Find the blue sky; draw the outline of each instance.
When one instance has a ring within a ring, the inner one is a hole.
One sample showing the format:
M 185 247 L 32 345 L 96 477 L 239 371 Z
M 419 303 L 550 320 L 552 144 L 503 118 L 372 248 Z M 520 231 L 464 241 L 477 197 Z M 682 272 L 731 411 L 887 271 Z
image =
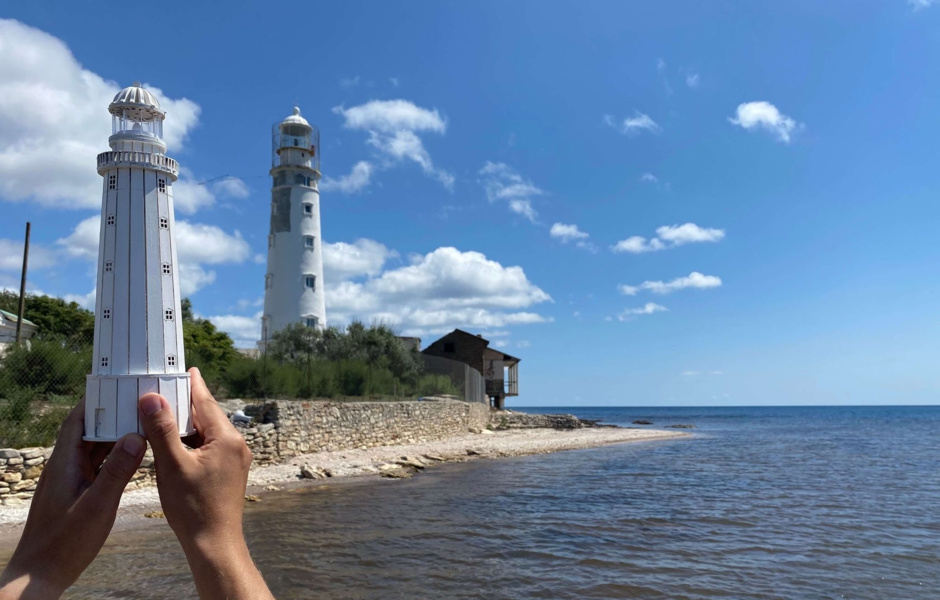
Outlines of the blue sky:
M 259 326 L 269 205 L 270 128 L 296 105 L 321 130 L 323 238 L 326 242 L 328 322 L 382 319 L 429 342 L 453 326 L 485 334 L 499 348 L 522 358 L 518 405 L 936 404 L 940 387 L 937 357 L 940 247 L 934 237 L 940 220 L 935 163 L 940 87 L 940 2 L 886 0 L 857 2 L 726 2 L 230 3 L 224 12 L 203 3 L 163 3 L 157 12 L 117 11 L 103 2 L 51 11 L 47 3 L 6 4 L 0 19 L 0 286 L 16 287 L 23 222 L 33 221 L 35 261 L 30 288 L 93 304 L 93 267 L 101 189 L 93 157 L 107 148 L 107 103 L 117 90 L 138 78 L 157 92 L 168 111 L 169 153 L 187 169 L 176 188 L 182 275 L 196 309 L 248 346 Z

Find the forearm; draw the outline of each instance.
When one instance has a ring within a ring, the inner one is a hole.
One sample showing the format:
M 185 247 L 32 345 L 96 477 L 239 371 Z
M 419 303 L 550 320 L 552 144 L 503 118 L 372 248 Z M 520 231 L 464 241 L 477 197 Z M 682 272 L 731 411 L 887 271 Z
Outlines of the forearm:
M 252 559 L 243 537 L 238 536 L 234 539 L 212 538 L 184 545 L 184 550 L 192 572 L 200 600 L 247 600 L 274 599 Z

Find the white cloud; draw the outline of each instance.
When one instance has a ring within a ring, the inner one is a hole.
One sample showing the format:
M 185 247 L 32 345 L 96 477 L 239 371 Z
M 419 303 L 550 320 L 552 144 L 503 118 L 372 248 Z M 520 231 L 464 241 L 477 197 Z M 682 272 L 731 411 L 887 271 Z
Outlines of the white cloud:
M 915 11 L 927 8 L 933 4 L 938 0 L 908 0 L 908 3 Z
M 719 277 L 715 276 L 704 275 L 698 272 L 692 272 L 689 276 L 676 278 L 669 282 L 657 281 L 646 281 L 638 286 L 621 285 L 618 288 L 623 295 L 634 295 L 640 290 L 644 290 L 659 294 L 665 294 L 684 289 L 706 289 L 719 287 L 723 284 Z
M 651 173 L 645 173 L 640 177 L 640 181 L 650 183 L 658 183 L 659 179 Z
M 588 238 L 589 234 L 579 230 L 577 225 L 572 224 L 554 223 L 550 230 L 550 236 L 558 239 L 565 243 L 572 241 L 580 240 Z
M 632 236 L 615 244 L 611 249 L 615 253 L 625 252 L 632 253 L 643 253 L 657 251 L 692 243 L 717 242 L 725 237 L 725 230 L 710 228 L 703 228 L 693 223 L 686 223 L 681 225 L 662 226 L 656 229 L 657 237 L 648 240 L 641 236 Z
M 23 241 L 0 238 L 0 271 L 9 271 L 17 273 L 22 272 L 23 250 Z M 29 271 L 42 269 L 54 266 L 58 263 L 58 259 L 54 252 L 44 246 L 31 242 L 28 266 Z
M 418 133 L 428 132 L 443 135 L 446 131 L 446 122 L 436 109 L 431 110 L 420 107 L 407 100 L 397 99 L 395 100 L 374 100 L 348 109 L 342 106 L 335 107 L 332 112 L 344 116 L 346 128 L 368 132 L 369 136 L 367 143 L 376 149 L 392 164 L 408 159 L 418 164 L 426 174 L 437 179 L 449 189 L 454 185 L 454 176 L 443 170 L 436 168 Z
M 686 85 L 690 88 L 695 88 L 699 85 L 700 81 L 700 77 L 698 73 L 687 73 L 685 79 Z
M 255 348 L 261 334 L 261 314 L 259 313 L 254 316 L 226 315 L 218 315 L 206 317 L 219 329 L 229 334 L 236 346 L 242 348 Z
M 359 85 L 360 81 L 360 76 L 357 76 L 349 78 L 342 78 L 340 81 L 340 86 L 344 88 L 353 87 Z
M 336 178 L 325 177 L 319 184 L 319 189 L 323 191 L 336 191 L 346 194 L 353 193 L 362 190 L 370 184 L 372 174 L 374 169 L 372 165 L 366 161 L 360 161 L 354 165 L 350 173 L 346 175 Z
M 365 322 L 381 321 L 390 324 L 405 335 L 423 335 L 448 331 L 456 327 L 472 329 L 497 328 L 523 324 L 547 322 L 551 319 L 525 309 L 537 304 L 552 301 L 549 295 L 529 281 L 521 267 L 515 266 L 505 267 L 477 252 L 462 252 L 452 247 L 441 247 L 427 254 L 414 256 L 410 265 L 387 270 L 362 282 L 346 281 L 328 285 L 327 310 L 331 323 L 347 323 L 355 319 Z
M 791 135 L 795 129 L 803 126 L 790 117 L 781 113 L 774 105 L 764 101 L 741 103 L 737 108 L 735 117 L 727 119 L 733 124 L 738 125 L 747 130 L 763 129 L 775 134 L 780 141 L 788 144 L 791 140 Z
M 529 180 L 504 163 L 495 163 L 487 161 L 479 171 L 480 181 L 490 202 L 504 201 L 508 203 L 510 210 L 525 217 L 532 222 L 536 222 L 537 212 L 532 205 L 532 198 L 546 193 L 537 187 Z
M 213 184 L 213 189 L 217 194 L 228 197 L 243 199 L 250 196 L 250 191 L 247 185 L 244 181 L 237 177 L 227 176 Z
M 665 307 L 655 303 L 650 302 L 641 307 L 626 309 L 617 316 L 618 321 L 626 321 L 631 320 L 636 316 L 653 314 L 655 313 L 668 311 L 669 310 Z
M 97 154 L 108 149 L 107 140 L 110 133 L 110 117 L 106 108 L 122 86 L 85 69 L 78 63 L 65 43 L 51 35 L 11 19 L 0 19 L 0 199 L 10 201 L 33 201 L 45 206 L 65 208 L 100 208 L 102 182 L 94 167 Z M 179 149 L 198 121 L 200 107 L 190 100 L 169 98 L 159 88 L 147 86 L 159 99 L 168 116 L 163 133 L 171 150 Z M 49 156 L 55 156 L 55 169 L 49 169 Z
M 373 277 L 379 274 L 388 259 L 398 257 L 399 254 L 376 241 L 362 238 L 352 244 L 341 242 L 323 244 L 323 255 L 324 277 L 328 286 L 338 282 L 363 276 Z
M 173 197 L 175 209 L 184 214 L 192 214 L 203 208 L 209 207 L 215 204 L 216 200 L 214 193 L 207 185 L 193 180 L 190 172 L 186 169 L 181 169 L 179 180 L 172 184 Z M 97 204 L 100 209 L 100 197 Z
M 399 78 L 395 77 L 389 77 L 389 82 L 396 88 L 400 86 L 400 82 Z
M 196 224 L 178 220 L 176 224 L 176 234 L 181 290 L 184 295 L 190 295 L 215 281 L 215 272 L 204 269 L 202 265 L 233 264 L 241 264 L 251 257 L 251 248 L 238 231 L 230 235 L 214 225 Z M 72 257 L 93 261 L 97 259 L 100 229 L 100 214 L 88 218 L 78 223 L 70 235 L 56 242 Z
M 622 121 L 618 122 L 610 115 L 604 115 L 604 123 L 625 135 L 633 135 L 645 131 L 656 133 L 661 130 L 660 126 L 648 115 L 635 111 L 633 116 L 624 118 Z

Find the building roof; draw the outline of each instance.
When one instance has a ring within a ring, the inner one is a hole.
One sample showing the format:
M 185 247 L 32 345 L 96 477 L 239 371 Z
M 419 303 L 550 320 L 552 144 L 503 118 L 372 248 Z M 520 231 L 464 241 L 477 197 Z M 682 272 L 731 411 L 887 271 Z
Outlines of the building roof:
M 158 115 L 160 119 L 165 113 L 160 107 L 159 101 L 154 94 L 141 87 L 140 82 L 135 81 L 134 84 L 123 89 L 116 95 L 109 106 L 109 112 L 115 115 L 119 115 L 123 112 L 128 114 L 133 113 L 136 115 Z
M 456 334 L 461 334 L 461 335 L 477 339 L 483 342 L 486 350 L 498 353 L 503 355 L 503 360 L 511 362 L 518 362 L 522 359 L 513 356 L 494 348 L 489 347 L 489 341 L 484 338 L 479 334 L 473 334 L 463 330 L 455 329 L 453 331 L 443 336 L 434 342 L 435 343 L 446 337 Z
M 6 319 L 11 321 L 15 323 L 19 320 L 17 315 L 4 310 L 0 310 L 0 314 Z M 37 325 L 29 320 L 24 318 L 23 321 L 23 325 L 35 327 L 39 327 Z

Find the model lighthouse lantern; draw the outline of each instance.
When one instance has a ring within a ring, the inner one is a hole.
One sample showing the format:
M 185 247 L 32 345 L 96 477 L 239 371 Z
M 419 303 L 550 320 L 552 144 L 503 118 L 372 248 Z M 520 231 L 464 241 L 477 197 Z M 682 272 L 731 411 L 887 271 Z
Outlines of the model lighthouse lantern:
M 112 119 L 111 151 L 98 154 L 97 169 L 103 180 L 102 205 L 97 272 L 97 291 L 92 374 L 86 380 L 85 440 L 111 442 L 130 432 L 142 432 L 138 421 L 137 400 L 142 395 L 153 391 L 164 396 L 175 411 L 181 436 L 193 433 L 189 376 L 186 372 L 180 315 L 181 307 L 172 188 L 178 176 L 178 163 L 165 155 L 167 147 L 162 138 L 165 114 L 156 98 L 137 83 L 119 92 L 109 107 Z

